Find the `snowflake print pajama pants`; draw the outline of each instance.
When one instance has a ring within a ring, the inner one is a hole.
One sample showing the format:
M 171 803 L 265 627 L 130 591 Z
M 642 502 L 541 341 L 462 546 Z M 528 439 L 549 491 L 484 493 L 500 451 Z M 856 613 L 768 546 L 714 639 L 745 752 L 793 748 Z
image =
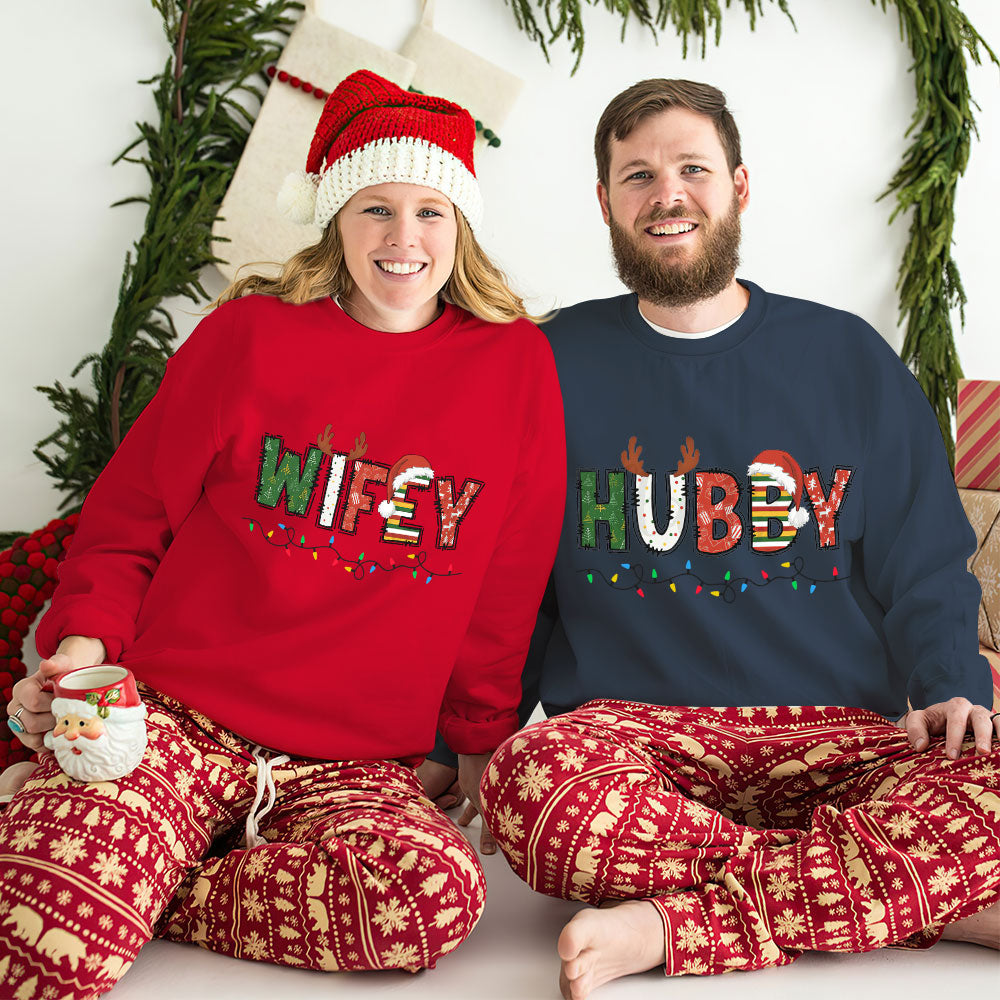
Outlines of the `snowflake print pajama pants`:
M 532 888 L 549 895 L 597 904 L 610 899 L 650 899 L 665 924 L 665 974 L 708 974 L 786 964 L 805 950 L 860 952 L 894 944 L 925 948 L 938 939 L 944 924 L 975 913 L 1000 899 L 1000 749 L 975 758 L 971 739 L 958 760 L 947 759 L 942 738 L 921 754 L 911 750 L 904 732 L 871 711 L 846 708 L 667 708 L 604 699 L 522 730 L 496 751 L 480 787 L 485 818 L 515 872 Z
M 322 970 L 431 967 L 468 936 L 482 912 L 486 884 L 476 854 L 451 821 L 425 798 L 414 770 L 392 761 L 330 762 L 295 760 L 273 766 L 276 802 L 259 824 L 266 843 L 244 850 L 241 839 L 257 788 L 257 765 L 250 746 L 205 718 L 145 689 L 149 746 L 140 768 L 118 782 L 84 784 L 69 780 L 50 756 L 0 816 L 0 997 L 89 1000 L 110 989 L 132 963 L 142 945 L 155 935 L 196 944 L 232 956 Z

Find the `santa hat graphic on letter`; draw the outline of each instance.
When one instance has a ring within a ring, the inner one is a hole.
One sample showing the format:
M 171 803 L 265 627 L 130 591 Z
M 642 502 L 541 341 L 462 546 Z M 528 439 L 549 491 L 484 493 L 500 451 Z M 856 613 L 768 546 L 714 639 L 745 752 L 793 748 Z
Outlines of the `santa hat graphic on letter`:
M 395 463 L 389 473 L 388 482 L 389 499 L 383 501 L 379 504 L 378 512 L 385 519 L 402 514 L 407 509 L 406 496 L 406 487 L 412 483 L 426 488 L 434 478 L 434 473 L 427 459 L 418 455 L 410 454 L 402 457 Z
M 789 525 L 797 529 L 806 524 L 809 519 L 809 512 L 802 509 L 803 478 L 800 466 L 789 453 L 779 450 L 765 450 L 758 454 L 748 468 L 748 476 L 769 476 L 791 496 L 793 504 L 789 511 L 787 519 Z

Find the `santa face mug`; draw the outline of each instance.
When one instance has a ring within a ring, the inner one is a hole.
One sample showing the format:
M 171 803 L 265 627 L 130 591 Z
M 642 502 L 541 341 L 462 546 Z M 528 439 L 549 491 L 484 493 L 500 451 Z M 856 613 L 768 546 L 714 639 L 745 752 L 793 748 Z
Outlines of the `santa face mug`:
M 55 728 L 44 736 L 45 747 L 53 751 L 63 771 L 72 778 L 84 782 L 116 780 L 131 773 L 140 763 L 146 747 L 146 709 L 138 695 L 133 674 L 125 668 L 113 665 L 102 665 L 77 669 L 61 675 L 48 684 L 55 695 L 51 709 L 55 719 Z

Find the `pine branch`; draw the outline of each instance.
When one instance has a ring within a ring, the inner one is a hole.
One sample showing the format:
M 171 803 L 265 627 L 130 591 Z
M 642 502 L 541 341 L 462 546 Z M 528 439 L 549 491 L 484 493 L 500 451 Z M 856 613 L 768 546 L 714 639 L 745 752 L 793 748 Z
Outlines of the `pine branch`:
M 548 62 L 548 45 L 565 35 L 576 58 L 570 75 L 575 74 L 582 60 L 585 40 L 582 19 L 582 5 L 602 6 L 622 19 L 621 36 L 623 40 L 630 19 L 634 19 L 657 38 L 657 30 L 664 30 L 670 22 L 682 40 L 682 53 L 686 57 L 688 49 L 688 36 L 692 34 L 701 39 L 701 55 L 705 55 L 709 30 L 713 33 L 716 46 L 720 43 L 722 28 L 722 10 L 719 0 L 656 0 L 655 12 L 651 0 L 534 0 L 534 5 L 542 13 L 547 33 L 539 24 L 532 7 L 532 0 L 505 0 L 511 7 L 518 27 L 540 46 Z M 764 0 L 735 0 L 744 7 L 749 17 L 751 28 L 755 28 L 758 15 L 762 13 Z M 794 23 L 786 0 L 767 0 L 775 5 Z M 725 0 L 727 9 L 734 0 Z
M 166 297 L 183 296 L 198 304 L 208 298 L 199 278 L 203 268 L 216 260 L 210 246 L 212 225 L 254 121 L 240 100 L 259 100 L 267 66 L 275 61 L 302 5 L 292 0 L 152 0 L 162 17 L 170 54 L 161 73 L 144 82 L 153 86 L 158 121 L 137 123 L 138 136 L 113 160 L 140 163 L 148 175 L 149 191 L 115 203 L 144 202 L 147 206 L 144 231 L 126 258 L 109 340 L 99 354 L 84 357 L 74 374 L 89 367 L 92 395 L 60 384 L 40 388 L 61 418 L 57 429 L 36 446 L 35 453 L 64 495 L 60 510 L 77 510 L 126 432 L 157 389 L 176 337 L 176 328 L 161 304 Z
M 936 413 L 951 461 L 955 460 L 950 418 L 957 404 L 958 381 L 962 378 L 951 321 L 952 311 L 957 308 L 964 328 L 965 292 L 952 253 L 955 191 L 968 163 L 972 136 L 977 134 L 973 112 L 978 109 L 970 93 L 966 68 L 966 56 L 979 66 L 984 55 L 1000 67 L 997 57 L 953 0 L 925 0 L 920 7 L 907 0 L 896 0 L 901 34 L 912 51 L 916 106 L 907 135 L 914 136 L 901 165 L 880 198 L 894 193 L 897 201 L 889 223 L 902 213 L 912 211 L 909 236 L 898 274 L 899 321 L 907 326 L 900 358 L 910 366 Z M 871 0 L 885 11 L 889 0 Z

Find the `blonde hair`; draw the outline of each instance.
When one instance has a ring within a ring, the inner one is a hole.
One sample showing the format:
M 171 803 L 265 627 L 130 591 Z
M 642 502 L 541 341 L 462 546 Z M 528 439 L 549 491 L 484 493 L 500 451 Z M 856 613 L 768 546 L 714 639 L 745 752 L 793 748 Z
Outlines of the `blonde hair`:
M 273 295 L 286 302 L 300 304 L 328 297 L 346 297 L 355 286 L 346 265 L 343 245 L 336 217 L 328 225 L 319 241 L 295 254 L 285 263 L 276 278 L 254 273 L 234 280 L 212 305 L 216 306 L 248 294 Z M 456 208 L 457 233 L 454 269 L 439 294 L 443 299 L 488 322 L 508 323 L 520 318 L 540 321 L 547 317 L 528 314 L 521 298 L 512 291 L 503 272 L 494 264 L 480 245 L 461 211 Z

